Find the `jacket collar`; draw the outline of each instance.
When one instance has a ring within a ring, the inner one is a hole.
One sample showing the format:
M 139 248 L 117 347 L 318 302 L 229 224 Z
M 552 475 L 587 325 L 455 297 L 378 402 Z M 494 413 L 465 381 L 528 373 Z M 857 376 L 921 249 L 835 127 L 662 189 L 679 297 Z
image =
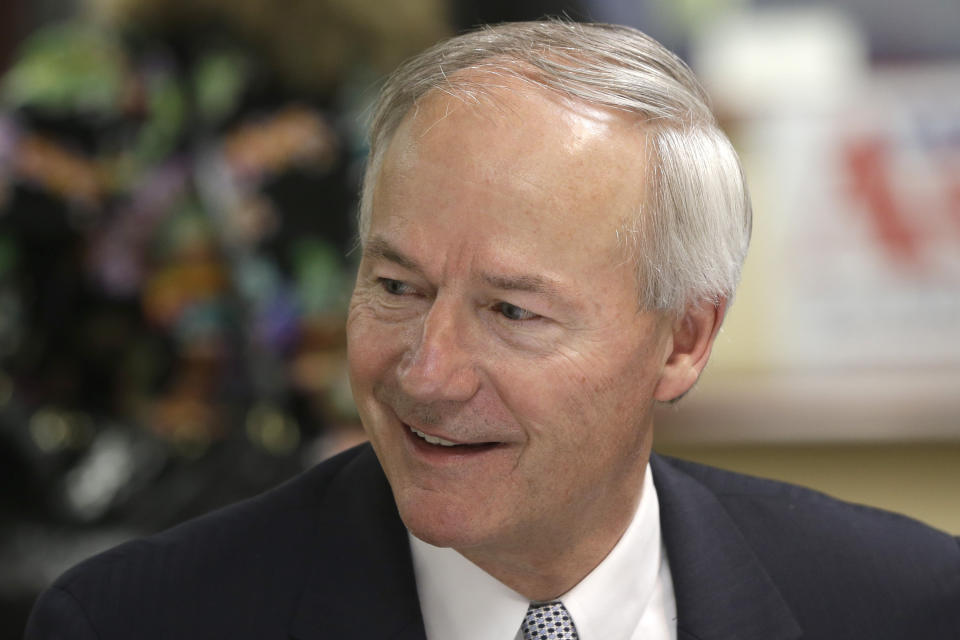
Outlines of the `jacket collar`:
M 661 527 L 675 589 L 678 615 L 678 638 L 695 640 L 788 640 L 801 637 L 802 630 L 771 579 L 744 539 L 738 527 L 713 493 L 696 479 L 674 466 L 672 462 L 654 454 L 650 460 L 660 503 Z
M 291 628 L 292 636 L 301 640 L 312 640 L 322 638 L 381 638 L 385 640 L 425 640 L 425 636 L 406 531 L 399 517 L 389 486 L 371 447 L 365 444 L 358 453 L 331 481 L 320 499 L 318 531 L 312 573 L 298 605 Z
M 321 498 L 320 518 L 312 573 L 297 608 L 291 628 L 292 636 L 300 640 L 340 637 L 382 638 L 386 640 L 425 640 L 425 636 L 406 531 L 398 515 L 388 483 L 370 446 L 366 444 L 330 483 Z M 655 453 L 650 460 L 660 503 L 662 537 L 666 547 L 677 600 L 678 640 L 793 640 L 803 634 L 790 609 L 717 497 L 703 484 Z

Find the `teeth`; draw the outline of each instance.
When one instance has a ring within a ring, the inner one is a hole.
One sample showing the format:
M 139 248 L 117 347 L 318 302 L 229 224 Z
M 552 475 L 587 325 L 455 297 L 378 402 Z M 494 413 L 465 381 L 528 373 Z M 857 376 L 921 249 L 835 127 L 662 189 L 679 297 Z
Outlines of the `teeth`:
M 410 430 L 415 434 L 425 440 L 429 443 L 448 447 L 457 446 L 459 444 L 438 437 L 432 436 L 410 427 Z

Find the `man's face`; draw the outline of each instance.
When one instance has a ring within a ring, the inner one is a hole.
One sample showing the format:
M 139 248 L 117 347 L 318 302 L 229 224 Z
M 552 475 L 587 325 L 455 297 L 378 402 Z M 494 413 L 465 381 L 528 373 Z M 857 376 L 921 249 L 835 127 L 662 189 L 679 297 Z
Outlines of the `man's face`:
M 362 420 L 390 482 L 404 523 L 421 539 L 465 552 L 527 548 L 538 541 L 570 544 L 605 529 L 626 526 L 635 506 L 650 449 L 652 396 L 671 346 L 669 323 L 658 314 L 638 312 L 636 274 L 617 241 L 616 229 L 643 201 L 642 133 L 617 113 L 570 103 L 517 82 L 513 91 L 497 90 L 475 106 L 436 92 L 409 113 L 386 151 L 374 194 L 371 221 L 348 318 L 348 345 L 352 386 Z

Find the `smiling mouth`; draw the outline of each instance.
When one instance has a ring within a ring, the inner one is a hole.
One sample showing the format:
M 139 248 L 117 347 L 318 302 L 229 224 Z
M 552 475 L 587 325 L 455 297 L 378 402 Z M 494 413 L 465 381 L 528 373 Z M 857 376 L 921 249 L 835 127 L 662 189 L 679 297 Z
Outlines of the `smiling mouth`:
M 468 443 L 458 443 L 425 433 L 412 427 L 404 423 L 408 430 L 415 436 L 422 441 L 434 446 L 455 449 L 484 449 L 491 448 L 500 444 L 496 442 Z

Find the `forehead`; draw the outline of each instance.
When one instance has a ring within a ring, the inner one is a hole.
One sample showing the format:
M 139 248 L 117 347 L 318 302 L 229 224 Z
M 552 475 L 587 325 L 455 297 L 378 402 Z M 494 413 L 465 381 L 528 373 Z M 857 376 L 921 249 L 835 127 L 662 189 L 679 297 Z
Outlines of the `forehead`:
M 587 173 L 586 163 L 604 162 L 604 167 L 635 165 L 645 159 L 645 133 L 636 117 L 623 111 L 588 104 L 542 87 L 525 77 L 512 75 L 496 76 L 487 71 L 477 77 L 462 73 L 456 74 L 449 90 L 432 90 L 420 99 L 405 115 L 389 143 L 386 156 L 397 162 L 415 152 L 427 155 L 453 157 L 462 161 L 455 166 L 456 170 L 499 168 L 489 162 L 491 157 L 499 155 L 511 169 L 523 168 L 527 174 L 534 163 L 545 172 L 571 170 Z M 453 143 L 458 145 L 454 150 L 448 147 Z
M 472 90 L 469 95 L 432 91 L 406 115 L 385 152 L 372 198 L 372 225 L 392 235 L 426 222 L 435 230 L 455 226 L 468 228 L 474 236 L 495 234 L 506 246 L 515 240 L 528 243 L 535 236 L 539 247 L 554 252 L 562 245 L 581 250 L 607 250 L 616 245 L 617 228 L 637 214 L 644 197 L 645 133 L 635 121 L 622 112 L 568 99 L 518 78 L 506 77 L 480 91 Z

